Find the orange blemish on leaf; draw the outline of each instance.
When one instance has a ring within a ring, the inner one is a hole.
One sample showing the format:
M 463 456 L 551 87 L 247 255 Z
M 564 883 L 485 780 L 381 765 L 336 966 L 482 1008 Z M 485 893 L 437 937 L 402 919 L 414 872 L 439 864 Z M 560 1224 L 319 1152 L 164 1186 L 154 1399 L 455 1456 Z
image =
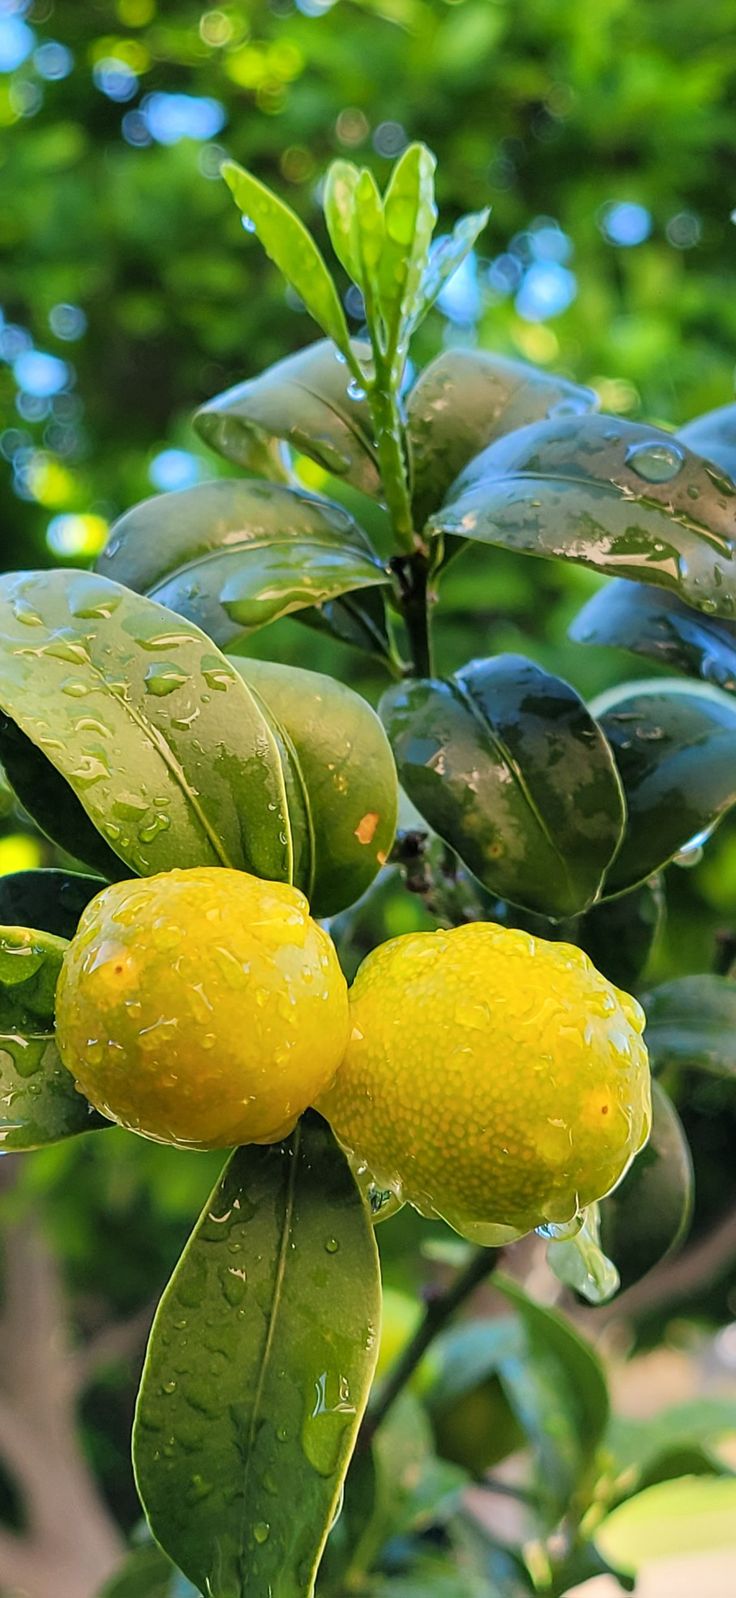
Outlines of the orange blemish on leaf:
M 372 842 L 379 820 L 379 814 L 374 812 L 370 812 L 363 816 L 355 830 L 354 834 L 361 845 L 367 845 Z

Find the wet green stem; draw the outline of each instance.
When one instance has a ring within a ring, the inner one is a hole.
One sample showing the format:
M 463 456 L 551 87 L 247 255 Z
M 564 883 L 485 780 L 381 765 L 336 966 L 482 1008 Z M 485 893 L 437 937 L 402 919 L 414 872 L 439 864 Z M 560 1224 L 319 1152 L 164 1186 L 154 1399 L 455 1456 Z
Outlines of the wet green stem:
M 418 1328 L 378 1389 L 374 1401 L 370 1404 L 360 1432 L 359 1445 L 362 1449 L 368 1446 L 396 1400 L 407 1385 L 423 1356 L 434 1340 L 478 1286 L 490 1276 L 498 1265 L 501 1255 L 500 1249 L 481 1248 L 474 1251 L 466 1266 L 460 1271 L 451 1285 L 427 1304 L 424 1316 Z

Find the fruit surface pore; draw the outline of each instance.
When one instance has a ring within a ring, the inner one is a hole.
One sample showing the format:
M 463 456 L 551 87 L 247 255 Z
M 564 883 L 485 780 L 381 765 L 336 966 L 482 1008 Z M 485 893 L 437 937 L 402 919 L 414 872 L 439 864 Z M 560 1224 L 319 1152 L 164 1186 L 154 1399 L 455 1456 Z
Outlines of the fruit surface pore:
M 645 1016 L 636 1001 L 607 982 L 580 949 L 484 922 L 451 930 L 402 936 L 373 951 L 362 964 L 351 992 L 351 1035 L 345 1059 L 330 1090 L 317 1105 L 357 1163 L 427 1216 L 440 1216 L 472 1240 L 494 1246 L 541 1225 L 564 1225 L 614 1187 L 648 1136 L 651 1111 L 648 1060 L 642 1037 Z
M 196 1148 L 274 1141 L 288 1134 L 305 1108 L 331 1081 L 344 1051 L 348 1026 L 347 990 L 330 938 L 310 917 L 307 901 L 297 889 L 226 869 L 201 868 L 112 884 L 92 900 L 66 953 L 57 991 L 57 1036 L 61 1057 L 82 1091 L 102 1114 L 147 1137 Z

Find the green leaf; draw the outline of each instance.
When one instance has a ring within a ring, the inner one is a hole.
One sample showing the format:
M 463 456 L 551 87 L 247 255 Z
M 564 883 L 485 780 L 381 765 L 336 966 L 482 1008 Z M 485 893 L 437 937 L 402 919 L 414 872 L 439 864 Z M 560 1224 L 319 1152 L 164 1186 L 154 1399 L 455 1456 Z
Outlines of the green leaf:
M 420 1401 L 413 1394 L 404 1392 L 376 1433 L 374 1445 L 378 1482 L 377 1493 L 382 1519 L 382 1543 L 389 1538 L 424 1531 L 429 1525 L 444 1522 L 457 1507 L 457 1498 L 469 1481 L 467 1472 L 436 1455 L 431 1425 Z
M 153 1544 L 145 1544 L 130 1553 L 121 1569 L 104 1586 L 98 1598 L 198 1598 L 196 1590 L 176 1569 L 162 1550 Z
M 177 615 L 100 576 L 67 570 L 8 575 L 0 580 L 0 707 L 9 719 L 0 735 L 3 756 L 16 792 L 35 818 L 55 840 L 108 876 L 123 876 L 127 870 L 146 875 L 176 866 L 227 865 L 273 880 L 301 880 L 306 870 L 302 817 L 290 818 L 284 752 L 260 705 L 226 659 L 200 631 Z
M 225 161 L 220 170 L 241 212 L 254 225 L 254 229 L 267 254 L 303 301 L 307 310 L 322 329 L 344 353 L 350 353 L 350 341 L 342 305 L 335 285 L 317 245 L 297 215 L 265 185 L 233 161 Z
M 96 1114 L 81 1094 L 77 1092 L 72 1078 L 62 1064 L 55 1044 L 54 1005 L 56 986 L 66 945 L 66 940 L 20 926 L 0 926 L 0 1141 L 3 1153 L 33 1149 L 109 1124 Z
M 578 942 L 599 970 L 614 984 L 628 991 L 634 988 L 646 965 L 664 921 L 665 901 L 661 881 L 655 877 L 642 884 L 631 892 L 593 907 L 575 927 L 573 941 Z
M 551 1240 L 547 1247 L 547 1262 L 556 1278 L 595 1306 L 603 1304 L 615 1295 L 620 1285 L 619 1271 L 601 1247 L 599 1205 L 593 1204 L 588 1207 L 580 1231 L 573 1237 L 562 1240 Z
M 366 399 L 350 397 L 351 373 L 332 342 L 320 341 L 266 369 L 257 378 L 237 385 L 209 401 L 194 416 L 194 427 L 211 447 L 234 463 L 263 476 L 272 476 L 264 464 L 264 448 L 275 439 L 283 440 L 293 451 L 308 456 L 329 472 L 344 479 L 365 493 L 379 498 L 381 490 L 370 412 Z M 352 341 L 356 358 L 369 355 L 369 346 Z
M 594 392 L 521 362 L 477 350 L 457 349 L 444 352 L 424 370 L 407 398 L 407 428 L 413 467 L 413 499 L 417 525 L 422 526 L 431 511 L 435 511 L 462 469 L 494 440 L 527 424 L 555 414 L 579 414 L 595 409 L 598 403 Z
M 380 1299 L 378 1262 L 372 1228 L 346 1161 L 323 1122 L 310 1116 L 284 1144 L 241 1149 L 232 1156 L 162 1299 L 151 1336 L 134 1428 L 134 1460 L 139 1490 L 155 1537 L 197 1587 L 215 1598 L 309 1598 L 323 1547 L 337 1510 L 341 1488 L 369 1390 L 376 1357 Z
M 366 1598 L 496 1598 L 497 1590 L 477 1571 L 445 1556 L 424 1554 L 413 1563 L 410 1571 L 402 1575 L 388 1576 L 375 1576 L 366 1590 Z
M 319 673 L 264 661 L 238 658 L 232 661 L 249 686 L 266 705 L 271 716 L 284 732 L 302 780 L 312 839 L 313 874 L 311 901 L 315 915 L 330 915 L 359 899 L 388 857 L 394 839 L 398 808 L 398 783 L 391 749 L 378 716 L 364 698 L 337 680 Z
M 727 1077 L 736 1076 L 736 981 L 713 973 L 676 978 L 653 989 L 643 1000 L 647 1017 L 646 1040 L 653 1065 L 659 1072 L 670 1066 L 696 1069 L 713 1075 Z
M 451 489 L 444 507 L 430 519 L 430 531 L 454 534 L 533 555 L 571 560 L 608 574 L 629 577 L 674 590 L 695 609 L 730 617 L 736 610 L 734 513 L 736 485 L 661 429 L 600 415 L 558 416 L 499 439 L 471 461 Z
M 664 1559 L 671 1561 L 679 1555 L 700 1551 L 711 1553 L 718 1548 L 736 1549 L 736 1480 L 689 1477 L 653 1486 L 623 1504 L 606 1517 L 597 1534 L 597 1540 L 607 1557 L 616 1565 L 632 1570 L 641 1564 Z
M 382 701 L 381 712 L 392 742 L 403 787 L 422 815 L 489 890 L 530 910 L 553 917 L 574 916 L 594 902 L 621 835 L 625 814 L 611 750 L 573 688 L 522 656 L 506 655 L 472 663 L 448 681 L 421 679 L 390 689 Z
M 518 1317 L 525 1337 L 521 1357 L 507 1359 L 502 1368 L 504 1385 L 510 1401 L 533 1446 L 539 1501 L 549 1526 L 568 1511 L 573 1494 L 583 1489 L 590 1480 L 609 1417 L 609 1405 L 605 1374 L 596 1355 L 561 1316 L 532 1302 L 510 1279 L 494 1277 L 494 1283 L 505 1295 Z
M 677 437 L 691 449 L 705 457 L 733 479 L 736 473 L 736 404 L 732 403 L 707 412 L 695 418 L 678 430 Z
M 388 629 L 384 590 L 380 587 L 369 587 L 346 594 L 333 602 L 327 602 L 319 609 L 308 608 L 298 613 L 298 620 L 317 631 L 326 633 L 344 643 L 377 658 L 385 665 L 389 662 L 392 671 L 397 669 L 394 647 Z
M 420 322 L 459 267 L 471 251 L 481 231 L 486 227 L 490 214 L 490 207 L 480 212 L 466 215 L 457 222 L 451 234 L 439 239 L 430 250 L 429 257 L 423 276 L 417 306 L 412 320 L 414 327 Z
M 422 283 L 427 265 L 429 248 L 437 216 L 434 198 L 434 174 L 437 161 L 425 145 L 416 142 L 409 146 L 395 164 L 383 201 L 385 236 L 378 267 L 378 284 L 381 309 L 385 326 L 387 352 L 391 359 L 398 350 L 402 354 L 407 334 L 420 304 Z
M 342 507 L 300 490 L 256 480 L 222 479 L 151 498 L 132 508 L 112 528 L 109 544 L 97 562 L 97 570 L 185 616 L 224 649 L 239 645 L 255 630 L 304 607 L 322 605 L 343 593 L 389 581 L 363 532 Z
M 653 1127 L 648 1143 L 638 1155 L 620 1185 L 600 1206 L 601 1245 L 614 1261 L 624 1289 L 638 1280 L 682 1243 L 689 1227 L 693 1203 L 693 1174 L 691 1157 L 683 1128 L 672 1102 L 656 1081 L 652 1093 Z
M 627 891 L 662 868 L 672 858 L 711 831 L 736 799 L 736 705 L 717 689 L 673 679 L 656 679 L 634 683 L 627 683 L 604 694 L 590 706 L 612 748 L 626 796 L 628 820 L 623 842 L 606 878 L 606 895 Z
M 71 939 L 75 932 L 82 912 L 90 901 L 106 884 L 101 878 L 59 869 L 39 869 L 10 873 L 0 877 L 0 925 L 28 925 L 64 939 Z
M 686 605 L 670 592 L 623 580 L 617 580 L 605 586 L 587 602 L 570 628 L 570 637 L 577 642 L 624 649 L 648 657 L 663 665 L 731 692 L 736 692 L 736 623 L 722 618 L 708 617 Z
M 356 238 L 356 193 L 360 179 L 360 171 L 353 163 L 340 159 L 332 162 L 326 174 L 323 201 L 324 214 L 334 251 L 353 282 L 360 286 L 362 282 L 362 267 Z

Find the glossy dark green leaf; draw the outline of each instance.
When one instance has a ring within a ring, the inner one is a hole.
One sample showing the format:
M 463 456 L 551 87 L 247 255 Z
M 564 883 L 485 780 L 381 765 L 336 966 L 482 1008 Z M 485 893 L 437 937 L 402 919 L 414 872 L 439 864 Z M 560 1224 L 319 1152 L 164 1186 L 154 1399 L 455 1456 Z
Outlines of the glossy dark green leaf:
M 264 446 L 276 438 L 369 495 L 380 495 L 380 484 L 369 406 L 356 389 L 347 366 L 332 342 L 322 340 L 273 365 L 254 379 L 235 386 L 206 403 L 194 416 L 194 426 L 210 446 L 231 461 L 264 476 L 272 475 L 264 461 Z M 369 354 L 367 345 L 354 342 L 356 356 Z
M 693 1177 L 691 1157 L 684 1131 L 674 1106 L 659 1084 L 654 1082 L 652 1099 L 653 1117 L 650 1141 L 638 1155 L 618 1188 L 600 1203 L 601 1244 L 615 1264 L 624 1289 L 641 1278 L 684 1240 L 690 1223 L 693 1200 Z
M 408 433 L 413 467 L 413 497 L 417 522 L 421 526 L 431 511 L 435 511 L 462 469 L 494 440 L 526 424 L 556 414 L 583 413 L 597 408 L 596 393 L 524 363 L 478 350 L 457 349 L 444 352 L 423 371 L 407 400 Z
M 409 145 L 395 164 L 383 199 L 384 241 L 377 268 L 378 289 L 388 351 L 390 356 L 401 346 L 416 315 L 422 297 L 421 290 L 428 259 L 429 248 L 437 216 L 434 195 L 434 175 L 437 160 L 424 144 L 414 143 Z
M 258 480 L 222 479 L 148 499 L 127 512 L 112 528 L 109 544 L 96 564 L 99 572 L 157 600 L 203 629 L 221 648 L 232 648 L 260 627 L 307 606 L 320 606 L 344 593 L 389 581 L 360 528 L 342 507 L 297 489 Z
M 716 689 L 675 679 L 658 679 L 626 684 L 601 696 L 591 707 L 612 747 L 626 796 L 628 819 L 623 842 L 606 878 L 605 894 L 624 892 L 651 876 L 694 840 L 709 832 L 736 800 L 736 705 Z
M 0 706 L 11 723 L 0 734 L 3 756 L 18 796 L 54 839 L 106 875 L 123 876 L 126 868 L 145 875 L 177 866 L 230 865 L 276 881 L 304 878 L 304 817 L 290 814 L 283 750 L 261 707 L 227 660 L 197 628 L 162 607 L 96 574 L 58 570 L 10 575 L 0 580 Z
M 661 664 L 732 692 L 736 692 L 736 623 L 720 617 L 706 616 L 685 604 L 669 591 L 623 580 L 612 581 L 589 600 L 569 629 L 573 641 L 623 649 L 651 658 Z
M 732 478 L 736 478 L 736 404 L 732 403 L 715 409 L 696 417 L 678 430 L 677 437 L 691 449 L 714 463 Z
M 505 1294 L 517 1316 L 523 1332 L 523 1350 L 520 1357 L 506 1359 L 502 1368 L 505 1391 L 533 1446 L 537 1490 L 542 1510 L 548 1524 L 554 1524 L 568 1509 L 572 1495 L 590 1475 L 609 1419 L 609 1399 L 604 1371 L 592 1347 L 580 1338 L 564 1318 L 530 1300 L 516 1283 L 496 1275 L 493 1282 Z
M 380 709 L 393 746 L 403 788 L 424 817 L 489 890 L 528 909 L 556 918 L 578 914 L 594 901 L 622 833 L 624 814 L 620 786 L 609 748 L 578 695 L 570 686 L 521 656 L 507 655 L 472 663 L 448 681 L 419 679 L 389 689 Z
M 0 821 L 5 820 L 12 813 L 15 803 L 15 796 L 11 787 L 7 779 L 7 775 L 0 765 Z
M 66 940 L 21 926 L 1 926 L 0 931 L 0 1144 L 4 1153 L 38 1148 L 107 1124 L 97 1115 L 79 1092 L 59 1057 L 54 1036 L 54 1005 L 56 986 L 66 945 Z
M 328 602 L 318 609 L 308 608 L 298 613 L 298 620 L 316 630 L 327 633 L 352 647 L 386 662 L 390 661 L 392 670 L 396 670 L 396 656 L 388 628 L 384 588 L 370 587 L 349 593 L 334 601 Z
M 614 984 L 628 991 L 635 988 L 651 954 L 664 920 L 665 900 L 661 881 L 654 877 L 629 893 L 595 906 L 579 921 L 573 931 L 572 941 L 577 941 L 590 957 L 597 968 Z
M 696 609 L 729 617 L 736 613 L 736 485 L 661 429 L 600 415 L 557 416 L 498 439 L 472 461 L 451 488 L 444 506 L 431 518 L 430 529 L 505 547 L 528 554 L 572 560 L 607 574 L 629 577 L 674 590 Z
M 74 935 L 82 912 L 91 899 L 105 886 L 104 879 L 59 869 L 48 868 L 10 873 L 0 877 L 0 925 L 28 925 L 61 938 L 70 939 Z
M 315 914 L 328 915 L 359 899 L 388 857 L 394 839 L 398 808 L 398 786 L 394 759 L 381 722 L 369 703 L 351 689 L 323 674 L 263 661 L 239 658 L 232 662 L 286 735 L 302 780 L 312 842 L 313 867 L 311 901 Z
M 120 1570 L 103 1586 L 98 1598 L 198 1598 L 197 1589 L 176 1569 L 163 1551 L 151 1542 L 133 1550 L 128 1556 Z
M 380 1300 L 378 1261 L 371 1224 L 343 1155 L 320 1119 L 309 1116 L 286 1143 L 241 1149 L 232 1156 L 163 1297 L 151 1336 L 134 1429 L 134 1459 L 138 1486 L 154 1535 L 207 1598 L 309 1598 L 323 1546 L 337 1509 L 341 1487 L 369 1391 L 376 1355 Z
M 654 1068 L 660 1071 L 671 1065 L 700 1070 L 717 1076 L 736 1077 L 736 982 L 730 978 L 708 973 L 677 978 L 662 984 L 645 996 L 644 1003 L 647 1016 L 646 1040 Z
M 342 304 L 336 287 L 317 245 L 297 215 L 266 186 L 233 161 L 225 161 L 221 168 L 221 173 L 245 219 L 251 224 L 266 252 L 301 299 L 310 315 L 343 352 L 349 348 L 349 337 Z

